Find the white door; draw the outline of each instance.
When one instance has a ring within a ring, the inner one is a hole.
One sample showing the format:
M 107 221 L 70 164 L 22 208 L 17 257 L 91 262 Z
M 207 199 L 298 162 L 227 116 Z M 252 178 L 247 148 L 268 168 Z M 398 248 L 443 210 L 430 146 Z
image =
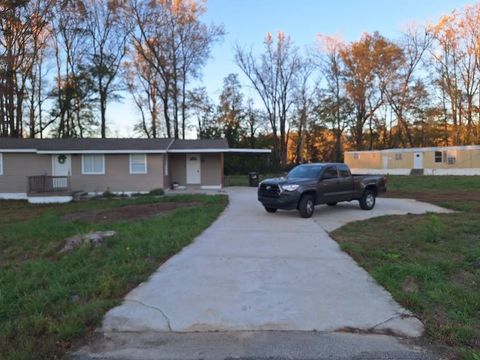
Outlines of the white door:
M 388 169 L 388 160 L 389 160 L 388 156 L 384 155 L 383 158 L 383 169 Z
M 414 155 L 414 169 L 423 169 L 423 153 L 421 152 L 415 152 Z
M 71 155 L 52 155 L 52 176 L 71 176 Z M 68 184 L 67 179 L 53 179 L 53 188 L 66 188 Z
M 187 184 L 200 184 L 201 182 L 201 159 L 199 154 L 187 154 L 186 159 L 186 180 Z

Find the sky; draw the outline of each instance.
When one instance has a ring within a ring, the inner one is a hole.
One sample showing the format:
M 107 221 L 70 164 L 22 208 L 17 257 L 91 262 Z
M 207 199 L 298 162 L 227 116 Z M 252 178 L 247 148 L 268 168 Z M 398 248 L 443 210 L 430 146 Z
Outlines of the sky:
M 378 31 L 383 35 L 392 39 L 400 37 L 402 31 L 410 23 L 424 24 L 428 22 L 436 22 L 442 15 L 450 13 L 453 9 L 460 9 L 474 1 L 449 0 L 303 0 L 208 0 L 206 13 L 203 20 L 208 23 L 223 24 L 226 34 L 222 41 L 212 48 L 211 58 L 204 69 L 202 79 L 194 85 L 207 87 L 211 97 L 216 101 L 221 91 L 223 80 L 229 73 L 241 73 L 234 61 L 234 48 L 236 44 L 260 50 L 266 33 L 275 33 L 280 30 L 291 36 L 295 43 L 300 47 L 314 46 L 316 42 L 316 35 L 320 33 L 328 35 L 340 35 L 347 41 L 357 40 L 363 32 L 371 32 Z M 132 136 L 134 124 L 139 117 L 134 105 L 126 93 L 122 103 L 111 103 L 108 118 L 113 135 L 122 136 Z M 245 91 L 249 93 L 249 85 L 242 76 Z

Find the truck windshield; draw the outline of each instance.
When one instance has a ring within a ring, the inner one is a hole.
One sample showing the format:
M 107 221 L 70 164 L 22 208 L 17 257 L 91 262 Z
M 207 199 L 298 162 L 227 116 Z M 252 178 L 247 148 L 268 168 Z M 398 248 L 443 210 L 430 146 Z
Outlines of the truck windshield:
M 303 178 L 314 179 L 319 178 L 320 170 L 321 172 L 322 166 L 320 165 L 316 166 L 308 165 L 300 165 L 294 168 L 288 173 L 287 178 Z

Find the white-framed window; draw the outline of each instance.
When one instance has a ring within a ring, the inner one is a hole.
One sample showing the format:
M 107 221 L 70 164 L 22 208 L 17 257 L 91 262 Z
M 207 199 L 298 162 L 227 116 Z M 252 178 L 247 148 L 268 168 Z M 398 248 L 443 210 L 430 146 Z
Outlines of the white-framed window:
M 130 154 L 130 158 L 129 163 L 130 174 L 147 174 L 147 155 L 145 154 Z
M 0 175 L 3 175 L 3 155 L 4 154 L 0 153 Z
M 354 159 L 359 159 L 360 158 L 360 154 L 358 153 L 354 153 L 353 156 Z
M 402 153 L 395 153 L 395 160 L 400 161 L 398 160 L 402 160 Z
M 82 157 L 82 174 L 87 175 L 101 175 L 105 174 L 105 158 L 103 154 L 83 154 Z

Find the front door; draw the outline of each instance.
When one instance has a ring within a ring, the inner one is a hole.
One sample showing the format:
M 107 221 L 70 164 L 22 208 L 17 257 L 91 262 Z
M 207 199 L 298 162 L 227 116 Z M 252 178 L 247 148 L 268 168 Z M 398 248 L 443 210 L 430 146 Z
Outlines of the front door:
M 59 176 L 66 177 L 71 176 L 71 156 L 69 155 L 59 154 L 61 155 L 52 155 L 52 176 Z M 65 178 L 61 178 L 55 179 L 54 177 L 53 182 L 53 188 L 66 188 L 69 181 Z
M 414 155 L 414 169 L 423 169 L 423 153 L 421 152 L 415 152 Z
M 199 154 L 187 154 L 186 161 L 186 180 L 187 184 L 192 184 L 192 185 L 201 183 L 201 158 Z
M 383 169 L 388 169 L 388 163 L 389 157 L 385 155 L 383 157 Z

